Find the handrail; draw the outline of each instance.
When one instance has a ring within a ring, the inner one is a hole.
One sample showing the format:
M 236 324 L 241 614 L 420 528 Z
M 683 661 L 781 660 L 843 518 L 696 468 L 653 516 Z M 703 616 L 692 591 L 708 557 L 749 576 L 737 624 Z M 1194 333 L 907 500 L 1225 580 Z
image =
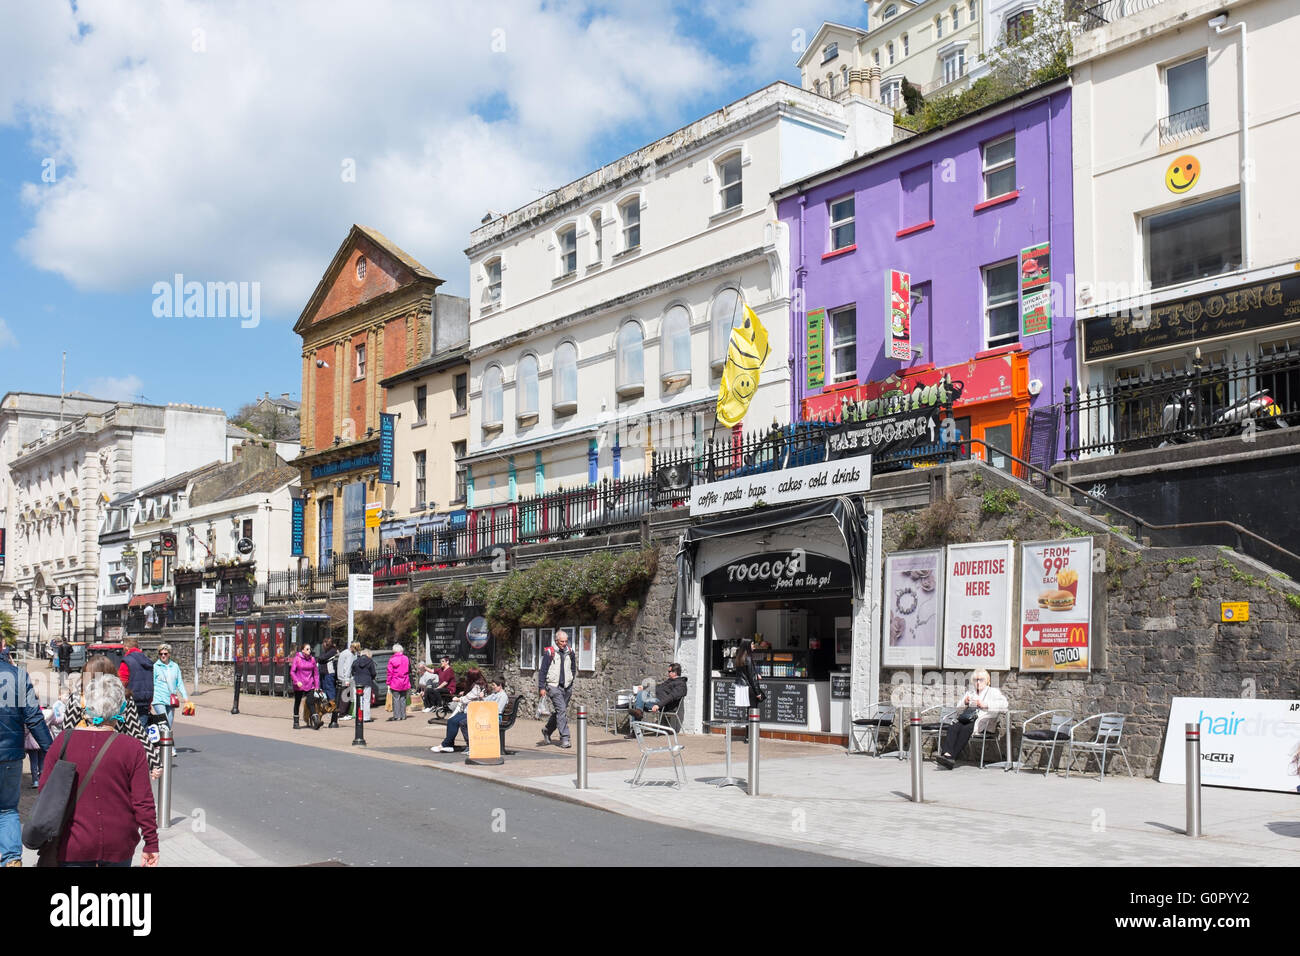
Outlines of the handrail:
M 1136 534 L 1140 539 L 1143 528 L 1158 531 L 1178 531 L 1197 528 L 1224 528 L 1232 531 L 1237 537 L 1237 550 L 1241 550 L 1241 538 L 1245 536 L 1267 547 L 1300 566 L 1300 556 L 1234 522 L 1220 520 L 1169 524 L 1156 524 L 1124 510 L 1063 479 L 1049 473 L 1009 453 L 976 438 L 966 438 L 964 442 L 981 445 L 989 452 L 996 452 L 1051 481 L 1087 498 L 1109 511 L 1122 516 L 1134 524 Z

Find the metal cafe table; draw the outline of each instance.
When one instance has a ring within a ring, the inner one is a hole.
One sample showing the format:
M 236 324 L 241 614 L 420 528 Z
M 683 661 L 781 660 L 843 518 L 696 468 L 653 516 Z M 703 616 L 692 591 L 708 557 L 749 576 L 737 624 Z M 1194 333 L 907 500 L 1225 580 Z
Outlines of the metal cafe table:
M 714 783 L 719 788 L 729 786 L 742 786 L 745 782 L 744 780 L 733 776 L 732 771 L 731 742 L 733 729 L 745 729 L 748 724 L 748 720 L 707 720 L 704 725 L 713 728 L 723 728 L 725 737 L 725 770 L 724 777 Z

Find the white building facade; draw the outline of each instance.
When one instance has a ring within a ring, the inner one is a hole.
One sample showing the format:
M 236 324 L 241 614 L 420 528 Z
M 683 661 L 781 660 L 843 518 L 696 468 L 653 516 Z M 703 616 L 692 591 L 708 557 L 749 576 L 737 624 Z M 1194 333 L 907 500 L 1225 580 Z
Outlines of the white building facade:
M 768 195 L 775 187 L 890 141 L 893 114 L 856 96 L 838 103 L 777 82 L 520 209 L 489 221 L 471 234 L 470 409 L 469 449 L 465 459 L 468 508 L 483 508 L 535 494 L 643 473 L 656 450 L 698 450 L 709 437 L 729 434 L 713 417 L 730 330 L 747 302 L 768 330 L 771 351 L 742 427 L 748 432 L 790 421 L 789 242 Z
M 1294 226 L 1293 150 L 1300 137 L 1300 107 L 1286 68 L 1300 37 L 1300 8 L 1288 0 L 1166 0 L 1109 6 L 1110 23 L 1079 36 L 1075 44 L 1073 114 L 1076 269 L 1077 310 L 1080 384 L 1085 391 L 1105 389 L 1114 401 L 1101 412 L 1078 416 L 1083 444 L 1101 453 L 1125 449 L 1126 433 L 1140 426 L 1122 411 L 1124 395 L 1152 394 L 1146 416 L 1160 418 L 1160 380 L 1195 371 L 1216 386 L 1212 402 L 1231 402 L 1241 390 L 1268 387 L 1278 399 L 1300 400 L 1300 381 L 1295 374 L 1252 374 L 1250 369 L 1300 349 L 1300 234 Z

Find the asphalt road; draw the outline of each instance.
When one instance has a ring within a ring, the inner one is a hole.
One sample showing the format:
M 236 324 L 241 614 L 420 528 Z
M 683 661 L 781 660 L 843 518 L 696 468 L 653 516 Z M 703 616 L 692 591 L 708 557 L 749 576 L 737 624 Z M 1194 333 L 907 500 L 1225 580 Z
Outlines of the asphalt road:
M 850 861 L 649 823 L 445 771 L 274 740 L 190 727 L 179 737 L 173 794 L 173 819 L 201 808 L 207 822 L 279 866 L 337 862 L 349 865 L 420 866 L 636 865 L 641 866 L 845 866 Z

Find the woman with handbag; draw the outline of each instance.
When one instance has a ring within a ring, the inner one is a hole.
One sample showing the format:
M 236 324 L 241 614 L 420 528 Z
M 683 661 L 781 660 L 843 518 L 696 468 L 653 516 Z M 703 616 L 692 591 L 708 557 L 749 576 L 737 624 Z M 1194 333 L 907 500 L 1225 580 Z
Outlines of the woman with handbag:
M 172 648 L 170 644 L 164 643 L 159 645 L 157 652 L 157 659 L 153 666 L 154 687 L 152 710 L 154 714 L 164 716 L 170 727 L 174 727 L 174 717 L 176 709 L 189 700 L 179 665 L 172 660 Z
M 138 843 L 144 839 L 143 865 L 157 866 L 159 851 L 155 806 L 145 750 L 134 738 L 118 733 L 113 723 L 133 707 L 120 680 L 116 676 L 96 675 L 86 683 L 84 712 L 86 728 L 68 727 L 54 741 L 49 755 L 58 762 L 46 767 L 40 786 L 41 793 L 28 824 L 46 824 L 45 829 L 24 832 L 24 842 L 31 847 L 38 835 L 52 837 L 41 845 L 40 865 L 81 866 L 129 866 Z M 71 772 L 60 772 L 60 764 L 75 765 L 75 788 Z M 60 830 L 56 821 L 50 834 L 48 822 L 63 820 L 65 809 L 70 810 Z
M 751 649 L 750 642 L 742 640 L 735 650 L 732 659 L 733 667 L 738 679 L 737 684 L 743 683 L 748 690 L 749 705 L 744 709 L 747 715 L 748 707 L 756 707 L 764 700 L 766 695 L 762 690 L 759 679 L 750 656 Z M 736 739 L 748 742 L 748 726 L 742 731 L 737 731 Z
M 990 685 L 990 677 L 987 670 L 980 669 L 974 672 L 972 679 L 973 686 L 968 689 L 960 704 L 964 708 L 948 726 L 942 743 L 942 753 L 935 756 L 936 764 L 950 770 L 954 768 L 955 756 L 962 754 L 973 733 L 983 733 L 994 724 L 1000 714 L 1009 708 L 1008 700 L 1002 692 Z
M 393 644 L 393 654 L 387 663 L 386 681 L 393 705 L 393 716 L 387 719 L 391 721 L 400 721 L 406 719 L 407 696 L 410 689 L 410 662 L 403 652 L 402 644 Z

